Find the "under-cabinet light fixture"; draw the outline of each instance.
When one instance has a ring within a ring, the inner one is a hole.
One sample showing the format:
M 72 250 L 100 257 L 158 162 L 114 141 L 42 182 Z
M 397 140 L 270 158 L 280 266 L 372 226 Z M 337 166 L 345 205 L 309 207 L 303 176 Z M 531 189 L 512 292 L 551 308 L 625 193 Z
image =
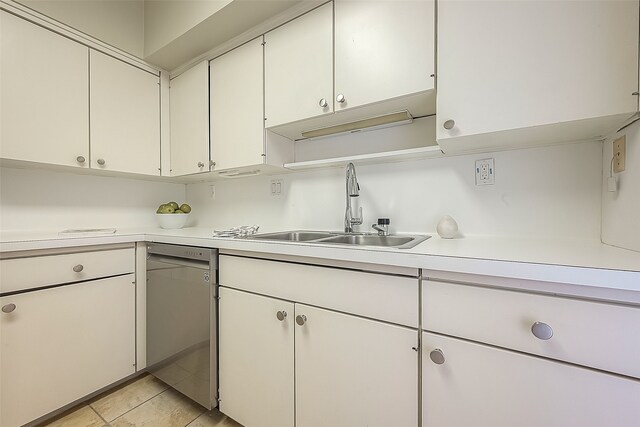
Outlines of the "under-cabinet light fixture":
M 408 111 L 404 110 L 399 112 L 378 116 L 352 122 L 301 132 L 304 139 L 316 138 L 345 133 L 351 133 L 364 130 L 371 130 L 405 124 L 412 123 L 413 118 Z

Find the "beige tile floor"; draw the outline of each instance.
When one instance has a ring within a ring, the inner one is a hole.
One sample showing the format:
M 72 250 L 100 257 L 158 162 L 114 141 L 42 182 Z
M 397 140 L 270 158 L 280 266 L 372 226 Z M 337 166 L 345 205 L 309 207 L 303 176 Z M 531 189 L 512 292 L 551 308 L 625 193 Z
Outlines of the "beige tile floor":
M 122 385 L 68 411 L 39 427 L 101 427 L 107 426 L 116 427 L 243 427 L 216 410 L 208 411 L 172 389 L 149 374 Z

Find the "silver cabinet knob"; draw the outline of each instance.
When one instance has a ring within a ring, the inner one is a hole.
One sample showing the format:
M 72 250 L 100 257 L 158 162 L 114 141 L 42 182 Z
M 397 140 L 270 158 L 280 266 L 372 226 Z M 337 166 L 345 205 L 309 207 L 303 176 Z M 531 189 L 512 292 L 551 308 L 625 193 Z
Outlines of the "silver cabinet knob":
M 287 315 L 286 311 L 278 311 L 276 314 L 277 319 L 280 321 L 284 321 L 287 316 Z
M 77 273 L 82 272 L 83 270 L 83 266 L 82 264 L 78 264 L 73 267 L 73 271 Z
M 198 162 L 197 164 L 198 168 L 202 168 L 204 167 L 204 163 L 202 162 Z
M 7 304 L 2 307 L 2 312 L 6 313 L 10 313 L 14 311 L 16 309 L 16 305 L 12 303 L 8 304 Z
M 306 322 L 307 321 L 307 317 L 304 315 L 299 315 L 297 316 L 296 317 L 296 322 L 299 326 L 303 326 Z
M 446 120 L 443 125 L 444 129 L 449 130 L 453 129 L 455 125 L 455 121 L 451 119 L 447 120 Z
M 217 162 L 212 161 L 211 159 L 209 162 L 210 169 L 211 168 L 215 167 L 216 163 Z
M 323 108 L 329 107 L 328 106 L 328 102 L 325 98 L 321 98 L 319 102 L 319 106 Z
M 104 159 L 100 158 L 97 160 L 97 164 L 101 166 L 104 166 L 106 162 L 105 161 Z
M 535 337 L 541 340 L 549 340 L 553 335 L 553 329 L 548 324 L 540 322 L 536 322 L 531 326 L 531 331 Z
M 336 97 L 336 101 L 339 103 L 344 103 L 346 100 L 345 96 L 342 94 L 338 94 Z
M 82 164 L 85 163 L 86 160 L 84 156 L 78 156 L 76 159 L 78 163 Z
M 444 352 L 440 349 L 435 349 L 430 352 L 430 358 L 435 364 L 439 365 L 444 364 L 445 360 Z

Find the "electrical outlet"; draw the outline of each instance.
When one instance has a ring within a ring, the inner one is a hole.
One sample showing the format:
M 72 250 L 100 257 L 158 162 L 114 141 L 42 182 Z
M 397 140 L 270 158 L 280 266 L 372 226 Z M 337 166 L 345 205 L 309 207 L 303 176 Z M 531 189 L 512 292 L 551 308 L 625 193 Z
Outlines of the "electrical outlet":
M 615 173 L 619 173 L 625 171 L 626 149 L 626 135 L 622 136 L 613 142 L 613 158 L 614 156 L 613 171 Z
M 494 174 L 495 176 L 494 161 L 493 157 L 488 159 L 476 160 L 475 164 L 476 180 L 476 185 L 492 185 L 495 183 Z
M 215 185 L 210 185 L 210 196 L 212 200 L 215 199 L 216 193 L 216 189 Z
M 274 180 L 270 180 L 270 192 L 272 196 L 280 196 L 283 194 L 284 190 L 284 184 L 282 179 L 278 179 Z

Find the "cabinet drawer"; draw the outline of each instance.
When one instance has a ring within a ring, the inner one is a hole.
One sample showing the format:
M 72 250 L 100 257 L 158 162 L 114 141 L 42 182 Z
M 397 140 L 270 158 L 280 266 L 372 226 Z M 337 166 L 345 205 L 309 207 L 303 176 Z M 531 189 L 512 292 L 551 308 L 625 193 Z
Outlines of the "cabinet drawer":
M 640 321 L 640 309 L 633 307 L 496 289 L 429 281 L 424 283 L 423 300 L 423 329 L 570 362 L 586 366 L 640 378 Z M 541 322 L 551 327 L 546 331 L 553 333 L 549 339 L 536 338 L 531 327 L 537 322 Z
M 81 252 L 66 254 L 46 255 L 20 258 L 4 259 L 0 260 L 0 293 L 5 293 L 52 285 L 81 281 L 122 274 L 133 273 L 135 269 L 135 256 L 134 247 L 128 248 Z
M 220 255 L 220 285 L 331 309 L 386 321 L 417 328 L 418 318 L 418 278 L 395 276 L 357 271 L 275 261 Z

